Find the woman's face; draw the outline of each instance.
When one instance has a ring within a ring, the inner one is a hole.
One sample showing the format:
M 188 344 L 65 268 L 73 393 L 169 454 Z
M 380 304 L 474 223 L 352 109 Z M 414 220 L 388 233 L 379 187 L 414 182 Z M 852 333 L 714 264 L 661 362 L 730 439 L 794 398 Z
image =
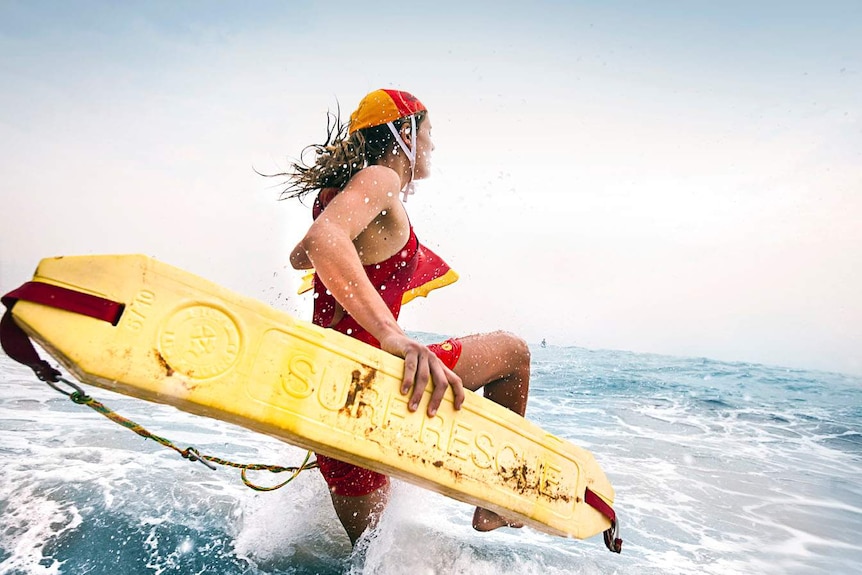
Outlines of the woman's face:
M 417 179 L 427 178 L 430 174 L 431 158 L 431 154 L 434 149 L 434 145 L 431 138 L 431 123 L 430 119 L 427 115 L 421 123 L 418 130 L 416 142 L 417 151 L 416 156 L 415 173 L 414 178 Z

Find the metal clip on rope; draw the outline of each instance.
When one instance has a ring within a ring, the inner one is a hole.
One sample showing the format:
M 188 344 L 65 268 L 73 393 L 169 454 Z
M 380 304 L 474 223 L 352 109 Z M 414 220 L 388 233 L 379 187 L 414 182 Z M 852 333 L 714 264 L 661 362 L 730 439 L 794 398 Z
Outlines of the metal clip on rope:
M 44 380 L 50 387 L 69 398 L 74 402 L 79 404 L 86 402 L 89 398 L 81 387 L 75 383 L 63 377 L 58 377 L 53 381 Z M 68 392 L 62 389 L 55 383 L 61 382 L 73 388 L 74 392 Z
M 616 518 L 611 521 L 611 527 L 603 533 L 604 540 L 607 548 L 614 553 L 621 553 L 623 541 L 619 537 L 620 529 L 619 524 L 619 520 Z
M 196 448 L 192 447 L 188 447 L 183 451 L 181 452 L 182 456 L 192 462 L 199 462 L 207 467 L 212 470 L 216 470 L 218 468 L 216 466 L 205 459 Z

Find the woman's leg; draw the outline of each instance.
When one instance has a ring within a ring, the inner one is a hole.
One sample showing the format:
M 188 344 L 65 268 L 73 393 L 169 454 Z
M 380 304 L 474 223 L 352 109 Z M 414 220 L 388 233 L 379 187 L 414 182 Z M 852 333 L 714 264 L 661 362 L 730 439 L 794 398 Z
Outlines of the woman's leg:
M 367 529 L 376 525 L 379 518 L 386 505 L 389 496 L 390 484 L 388 483 L 366 495 L 360 496 L 349 496 L 339 495 L 332 491 L 330 492 L 334 508 L 339 519 L 347 532 L 353 546 L 356 542 Z
M 485 397 L 523 416 L 526 409 L 529 389 L 530 369 L 530 352 L 525 340 L 506 332 L 493 332 L 493 333 L 469 336 L 459 339 L 462 345 L 462 352 L 454 370 L 462 379 L 464 387 L 473 391 L 483 388 Z M 489 531 L 503 526 L 522 527 L 520 523 L 508 520 L 492 511 L 477 507 L 473 517 L 473 528 L 480 531 Z
M 375 525 L 386 504 L 389 493 L 389 481 L 387 477 L 379 473 L 342 461 L 318 454 L 317 459 L 318 468 L 327 484 L 336 513 L 353 545 L 366 529 Z
M 485 397 L 521 415 L 525 413 L 529 388 L 530 366 L 530 354 L 527 344 L 517 336 L 504 332 L 495 332 L 487 334 L 473 335 L 461 338 L 462 351 L 453 371 L 461 377 L 464 387 L 473 391 L 483 388 Z M 331 496 L 335 510 L 353 545 L 367 529 L 375 525 L 388 500 L 389 482 L 364 496 L 339 495 L 331 488 Z M 473 519 L 473 527 L 480 531 L 489 531 L 503 526 L 522 527 L 520 523 L 510 521 L 489 510 L 477 507 Z

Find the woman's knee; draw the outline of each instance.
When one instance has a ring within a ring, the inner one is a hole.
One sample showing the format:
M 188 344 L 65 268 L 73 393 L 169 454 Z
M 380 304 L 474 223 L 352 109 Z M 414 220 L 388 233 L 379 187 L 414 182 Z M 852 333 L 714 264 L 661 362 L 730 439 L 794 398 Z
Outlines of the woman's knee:
M 525 366 L 529 369 L 531 358 L 531 354 L 528 343 L 521 337 L 508 331 L 498 331 L 493 334 L 503 342 L 501 346 L 506 350 L 506 355 L 519 367 Z
M 525 381 L 529 379 L 530 363 L 530 351 L 526 342 L 521 338 L 504 330 L 460 338 L 463 345 L 463 352 L 454 372 L 461 376 L 466 388 L 475 391 L 481 387 L 501 379 Z

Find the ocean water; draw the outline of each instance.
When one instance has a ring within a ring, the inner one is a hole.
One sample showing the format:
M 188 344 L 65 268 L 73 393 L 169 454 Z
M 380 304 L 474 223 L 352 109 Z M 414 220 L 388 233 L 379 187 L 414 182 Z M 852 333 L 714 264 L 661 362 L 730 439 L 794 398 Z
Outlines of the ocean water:
M 470 529 L 471 506 L 395 481 L 392 500 L 378 528 L 352 550 L 334 514 L 324 483 L 316 471 L 307 471 L 281 490 L 262 494 L 244 487 L 236 470 L 222 467 L 213 472 L 74 403 L 36 379 L 30 371 L 0 356 L 0 574 L 128 575 L 145 574 L 501 574 L 862 574 L 862 378 L 749 364 L 537 345 L 533 350 L 533 381 L 527 417 L 551 432 L 593 451 L 615 486 L 624 544 L 621 556 L 606 551 L 600 536 L 584 541 L 553 537 L 526 529 L 479 534 Z M 88 394 L 183 448 L 192 444 L 204 453 L 243 462 L 296 465 L 305 452 L 281 442 L 228 425 L 86 386 Z M 260 483 L 276 481 L 270 473 L 260 472 L 252 477 Z

